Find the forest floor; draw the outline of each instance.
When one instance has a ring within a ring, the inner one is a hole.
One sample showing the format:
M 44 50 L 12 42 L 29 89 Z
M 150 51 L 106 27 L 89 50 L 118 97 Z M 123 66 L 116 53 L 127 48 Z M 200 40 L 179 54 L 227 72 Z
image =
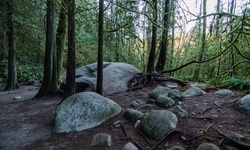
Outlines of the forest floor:
M 182 108 L 190 114 L 187 118 L 179 118 L 179 122 L 176 129 L 159 142 L 148 138 L 137 133 L 134 128 L 134 123 L 126 120 L 123 116 L 123 112 L 95 128 L 79 132 L 57 134 L 52 132 L 56 109 L 62 98 L 58 96 L 38 99 L 33 99 L 40 87 L 21 85 L 19 89 L 15 91 L 8 92 L 0 91 L 0 149 L 5 150 L 12 150 L 16 149 L 25 150 L 50 149 L 60 149 L 107 150 L 121 150 L 124 145 L 128 142 L 132 142 L 143 150 L 151 149 L 165 149 L 174 145 L 178 145 L 190 150 L 196 149 L 198 145 L 204 142 L 210 142 L 219 146 L 221 150 L 226 149 L 226 145 L 237 147 L 235 143 L 224 140 L 219 132 L 238 141 L 246 143 L 250 143 L 250 116 L 239 112 L 234 109 L 235 102 L 244 94 L 239 91 L 233 91 L 236 96 L 229 98 L 219 98 L 214 96 L 214 92 L 220 88 L 203 89 L 207 92 L 205 95 L 188 98 L 184 98 L 181 104 Z M 107 97 L 118 103 L 124 110 L 129 107 L 132 101 L 140 99 L 146 101 L 148 98 L 148 93 L 154 89 L 157 85 L 151 85 L 139 90 L 131 91 L 109 95 Z M 107 133 L 112 136 L 112 147 L 91 147 L 91 142 L 94 135 L 101 132 Z M 115 128 L 113 123 L 118 120 L 122 122 L 124 129 L 120 128 Z M 185 90 L 189 87 L 181 87 L 180 92 Z M 163 109 L 156 105 L 154 109 Z

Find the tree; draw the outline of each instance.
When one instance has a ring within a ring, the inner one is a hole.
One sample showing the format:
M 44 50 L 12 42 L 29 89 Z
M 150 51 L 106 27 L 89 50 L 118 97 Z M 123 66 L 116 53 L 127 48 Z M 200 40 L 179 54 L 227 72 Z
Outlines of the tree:
M 157 38 L 157 25 L 156 27 L 158 15 L 157 14 L 157 0 L 153 0 L 153 15 L 154 19 L 152 25 L 153 23 L 152 28 L 152 36 L 151 47 L 149 56 L 148 60 L 147 69 L 147 73 L 153 73 L 154 69 L 155 54 L 156 50 Z
M 63 56 L 64 51 L 65 47 L 66 38 L 67 28 L 67 1 L 69 0 L 62 0 L 59 21 L 57 29 L 56 38 L 57 57 L 57 84 L 60 85 L 61 83 L 60 75 L 62 74 Z
M 56 66 L 55 64 L 56 60 L 55 38 L 54 40 L 55 34 L 55 10 L 56 6 L 55 4 L 55 0 L 47 0 L 47 12 L 46 31 L 46 42 L 45 51 L 44 70 L 44 75 L 42 85 L 39 91 L 35 97 L 41 97 L 49 95 L 53 95 L 53 94 L 57 93 L 58 89 L 57 88 L 57 83 L 56 76 L 57 78 L 56 71 Z
M 198 61 L 202 61 L 203 57 L 205 53 L 206 39 L 206 32 L 207 18 L 205 17 L 206 15 L 206 7 L 207 1 L 205 0 L 203 0 L 203 7 L 202 5 L 203 11 L 203 22 L 202 26 L 203 24 L 202 31 L 202 38 L 201 51 L 199 55 Z M 198 64 L 196 71 L 195 69 L 194 78 L 197 79 L 198 79 L 200 74 L 200 64 Z
M 155 70 L 159 72 L 159 71 L 163 71 L 165 66 L 166 60 L 166 56 L 168 44 L 168 39 L 169 23 L 169 14 L 170 14 L 169 12 L 170 0 L 166 0 L 165 2 L 164 13 L 163 21 L 164 25 L 163 28 L 164 28 L 162 32 L 162 39 L 160 53 L 156 67 L 156 69 Z
M 103 0 L 99 0 L 99 15 L 98 19 L 99 21 L 98 36 L 98 65 L 97 70 L 98 68 L 97 73 L 97 83 L 96 92 L 100 94 L 101 95 L 102 95 L 103 89 L 103 26 L 104 10 L 104 2 Z
M 231 62 L 231 66 L 230 67 L 232 68 L 229 68 L 233 71 L 230 73 L 231 74 L 229 75 L 233 77 L 235 73 L 233 67 L 234 69 L 235 61 L 235 55 L 233 49 L 233 47 L 229 48 L 231 49 L 231 53 L 230 56 L 231 54 L 231 59 L 229 61 Z M 229 9 L 230 14 L 233 14 L 235 5 L 235 0 L 232 0 L 230 6 L 230 11 Z M 232 42 L 234 38 L 234 36 L 232 33 L 230 37 L 230 42 Z M 233 30 L 233 26 L 231 23 L 230 27 L 230 31 L 228 32 L 232 32 Z M 230 20 L 234 19 L 232 18 L 234 17 L 230 16 Z
M 14 42 L 14 28 L 13 17 L 14 9 L 13 0 L 9 0 L 8 2 L 7 0 L 7 22 L 8 30 L 7 28 L 8 42 L 8 75 L 7 84 L 5 88 L 5 90 L 14 90 L 17 88 L 18 88 L 17 78 L 16 65 L 16 56 Z
M 67 68 L 66 85 L 66 89 L 64 98 L 66 98 L 74 94 L 75 94 L 75 58 L 76 60 L 75 53 L 75 0 L 69 0 L 68 3 L 68 40 L 68 49 L 67 64 Z
M 6 17 L 5 6 L 6 8 L 5 4 L 5 0 L 0 0 L 0 25 L 1 23 L 0 30 L 0 76 L 1 78 L 5 78 L 5 70 L 6 66 L 4 62 L 5 61 L 6 53 L 5 45 L 6 37 L 6 22 L 5 24 Z

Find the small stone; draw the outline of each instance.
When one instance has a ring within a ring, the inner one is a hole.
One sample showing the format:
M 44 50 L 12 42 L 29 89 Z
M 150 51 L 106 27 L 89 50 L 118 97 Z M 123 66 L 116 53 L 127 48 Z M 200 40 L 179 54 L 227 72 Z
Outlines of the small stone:
M 168 150 L 184 150 L 186 149 L 180 146 L 172 146 L 172 147 L 165 149 Z
M 220 150 L 215 144 L 211 143 L 202 143 L 204 144 L 200 144 L 196 150 Z
M 99 133 L 95 135 L 92 141 L 92 142 L 91 146 L 95 146 L 106 147 L 110 147 L 112 143 L 111 137 L 112 136 L 106 133 Z
M 169 109 L 169 111 L 170 111 L 176 114 L 177 115 L 178 115 L 183 118 L 188 116 L 188 112 L 182 109 L 181 106 L 177 105 L 178 106 L 175 106 Z
M 132 109 L 129 108 L 125 110 L 124 115 L 125 118 L 131 121 L 136 121 L 142 117 L 143 115 L 143 113 L 139 111 Z
M 18 97 L 14 97 L 13 99 L 21 99 L 21 96 L 16 96 Z
M 130 104 L 130 106 L 135 107 L 141 106 L 140 105 L 138 102 L 134 101 Z
M 141 122 L 141 120 L 137 120 L 134 126 L 134 128 L 137 128 L 138 126 Z
M 138 150 L 138 149 L 135 145 L 130 142 L 129 142 L 121 149 L 124 150 Z
M 121 121 L 119 120 L 116 121 L 112 124 L 117 128 L 119 128 L 121 125 Z
M 176 103 L 175 102 L 172 98 L 161 95 L 162 96 L 159 96 L 156 100 L 157 105 L 161 106 L 162 107 L 167 108 L 172 106 Z
M 154 104 L 155 102 L 155 100 L 153 99 L 148 99 L 146 103 L 147 104 Z
M 141 105 L 138 109 L 149 110 L 154 108 L 155 107 L 151 104 L 143 104 L 145 105 Z

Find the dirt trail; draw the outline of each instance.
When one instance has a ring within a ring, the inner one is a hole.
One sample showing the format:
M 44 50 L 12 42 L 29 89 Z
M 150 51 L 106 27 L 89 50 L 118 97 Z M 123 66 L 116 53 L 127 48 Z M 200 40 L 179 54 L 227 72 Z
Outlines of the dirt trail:
M 91 147 L 90 144 L 94 135 L 100 132 L 109 133 L 112 137 L 112 146 L 104 149 L 109 150 L 120 150 L 127 142 L 138 143 L 144 150 L 154 146 L 158 142 L 140 135 L 135 131 L 133 122 L 127 122 L 122 113 L 95 128 L 84 131 L 71 133 L 57 134 L 52 132 L 54 116 L 58 104 L 61 100 L 59 96 L 40 99 L 32 99 L 38 91 L 39 87 L 21 85 L 20 89 L 10 92 L 6 92 L 0 91 L 0 150 L 6 150 L 23 149 L 23 150 L 46 149 L 68 149 L 99 150 L 103 150 L 103 148 L 95 147 Z M 188 150 L 196 149 L 198 145 L 204 142 L 211 142 L 217 145 L 221 139 L 221 137 L 216 130 L 218 130 L 233 138 L 250 144 L 250 119 L 249 115 L 240 113 L 234 109 L 234 105 L 237 100 L 242 97 L 241 92 L 234 91 L 237 96 L 229 98 L 219 98 L 214 96 L 215 89 L 210 89 L 206 95 L 187 98 L 180 102 L 180 104 L 184 110 L 188 111 L 190 117 L 184 118 L 180 118 L 177 127 L 178 132 L 170 135 L 159 144 L 156 149 L 164 149 L 171 146 L 176 145 L 182 146 Z M 132 101 L 140 99 L 146 101 L 148 98 L 148 93 L 154 89 L 156 85 L 150 87 L 146 87 L 141 90 L 112 94 L 107 97 L 117 102 L 124 110 L 129 107 Z M 113 122 L 118 120 L 122 122 L 127 134 L 127 136 L 122 129 L 113 127 Z M 221 150 L 225 149 L 224 145 L 219 145 Z M 155 105 L 153 109 L 163 109 Z M 187 141 L 183 141 L 183 138 L 190 139 Z M 240 134 L 243 138 L 238 138 Z M 140 110 L 144 112 L 147 110 Z M 222 144 L 229 144 L 224 142 Z M 180 90 L 185 90 L 185 88 Z

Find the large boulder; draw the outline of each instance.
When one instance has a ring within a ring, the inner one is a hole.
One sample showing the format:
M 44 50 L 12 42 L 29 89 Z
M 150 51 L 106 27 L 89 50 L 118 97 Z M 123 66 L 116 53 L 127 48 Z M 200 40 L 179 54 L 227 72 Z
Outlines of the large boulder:
M 71 96 L 63 101 L 58 107 L 56 113 L 54 132 L 59 133 L 77 131 L 79 131 L 91 128 L 96 126 L 116 115 L 121 112 L 121 107 L 116 103 L 115 102 L 96 93 L 92 92 L 83 92 Z
M 239 100 L 237 102 L 235 106 L 237 110 L 248 113 L 250 113 L 250 94 L 247 95 L 243 97 Z
M 178 122 L 177 116 L 173 113 L 169 111 L 165 110 L 153 110 L 151 111 L 146 113 L 141 120 L 140 129 L 143 133 L 153 139 L 158 140 L 162 139 L 168 132 L 175 128 Z
M 103 94 L 111 94 L 121 92 L 128 90 L 127 86 L 127 82 L 136 74 L 141 72 L 138 69 L 133 66 L 129 64 L 117 62 L 103 62 Z M 97 63 L 93 63 L 76 69 L 76 92 L 91 91 L 95 91 L 96 87 L 97 77 Z M 65 88 L 65 84 L 66 82 L 64 81 L 61 87 L 62 90 L 66 89 Z

